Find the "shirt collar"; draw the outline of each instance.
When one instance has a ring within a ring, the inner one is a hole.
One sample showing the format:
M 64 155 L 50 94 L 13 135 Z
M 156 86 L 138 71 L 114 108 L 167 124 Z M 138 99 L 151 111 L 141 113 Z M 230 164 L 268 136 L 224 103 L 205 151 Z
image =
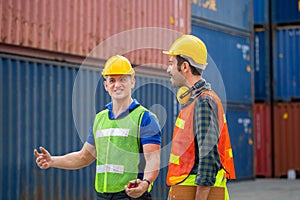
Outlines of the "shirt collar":
M 115 118 L 115 115 L 114 117 L 112 109 L 113 105 L 112 102 L 111 102 L 106 105 L 106 109 L 107 108 L 109 112 L 108 113 L 109 119 L 113 120 L 114 119 L 118 119 L 122 118 L 126 116 L 132 111 L 139 106 L 140 106 L 140 103 L 135 99 L 134 98 L 131 104 L 130 104 L 128 108 L 123 111 L 122 113 L 117 116 L 117 118 Z

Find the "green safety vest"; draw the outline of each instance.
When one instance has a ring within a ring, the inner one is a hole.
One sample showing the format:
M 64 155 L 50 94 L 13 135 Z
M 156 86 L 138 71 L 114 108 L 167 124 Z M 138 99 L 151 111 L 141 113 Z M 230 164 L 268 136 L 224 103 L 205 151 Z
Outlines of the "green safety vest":
M 142 106 L 136 108 L 128 115 L 122 119 L 110 120 L 108 116 L 108 109 L 104 110 L 97 114 L 94 123 L 93 132 L 97 154 L 95 188 L 98 193 L 112 193 L 124 190 L 124 186 L 128 184 L 129 181 L 137 178 L 138 174 L 138 166 L 140 162 L 140 156 L 139 152 L 140 146 L 140 125 L 143 114 L 147 109 Z

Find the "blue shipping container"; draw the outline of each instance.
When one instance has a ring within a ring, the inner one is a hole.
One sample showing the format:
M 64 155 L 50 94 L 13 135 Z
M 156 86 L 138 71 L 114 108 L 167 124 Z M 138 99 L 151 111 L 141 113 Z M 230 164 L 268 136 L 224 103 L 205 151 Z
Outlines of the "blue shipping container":
M 269 21 L 269 0 L 253 0 L 253 12 L 254 24 L 257 25 L 268 25 Z
M 251 55 L 250 36 L 238 36 L 215 30 L 198 25 L 192 24 L 192 34 L 203 40 L 207 47 L 208 53 L 209 54 L 208 65 L 203 74 L 204 78 L 208 80 L 212 84 L 213 88 L 217 91 L 223 101 L 231 102 L 250 103 L 252 102 L 252 94 L 251 85 L 252 79 L 251 66 Z M 220 90 L 222 93 L 222 86 L 225 87 L 225 95 L 219 94 Z M 222 79 L 221 84 L 215 78 L 220 76 Z
M 229 0 L 225 1 L 221 0 L 213 0 L 209 1 L 203 0 L 193 0 L 192 3 L 191 13 L 193 18 L 197 18 L 205 22 L 210 22 L 218 24 L 232 27 L 238 29 L 246 31 L 250 31 L 252 22 L 252 12 L 251 14 L 252 6 L 252 0 L 238 0 L 240 1 L 233 0 Z
M 274 89 L 274 99 L 277 101 L 290 101 L 294 99 L 300 99 L 300 63 L 299 59 L 300 51 L 300 26 L 296 27 L 288 27 L 285 29 L 277 28 L 274 32 L 274 36 L 273 61 L 274 65 L 273 69 Z
M 236 175 L 238 180 L 247 179 L 251 179 L 255 177 L 254 170 L 254 155 L 253 132 L 253 119 L 252 108 L 251 106 L 240 104 L 241 105 L 232 105 L 228 106 L 227 113 L 226 112 L 228 126 L 233 152 L 235 167 Z
M 269 32 L 264 29 L 256 29 L 255 31 L 254 44 L 254 69 L 255 91 L 255 100 L 258 101 L 269 101 L 271 100 L 271 96 L 270 92 L 271 88 L 270 71 L 270 53 L 269 36 Z
M 2 148 L 0 160 L 0 179 L 2 182 L 2 186 L 0 190 L 1 199 L 94 199 L 94 193 L 93 184 L 95 166 L 91 166 L 77 171 L 70 171 L 53 169 L 41 170 L 35 165 L 35 159 L 33 155 L 33 149 L 37 148 L 41 145 L 48 149 L 53 155 L 62 154 L 71 151 L 76 151 L 80 149 L 83 141 L 80 138 L 73 121 L 72 112 L 72 86 L 77 70 L 74 68 L 56 64 L 16 58 L 7 57 L 1 55 L 0 66 L 0 90 L 1 98 L 0 107 L 1 111 L 0 128 L 1 146 Z
M 0 199 L 37 199 L 41 200 L 62 199 L 95 199 L 94 182 L 95 164 L 80 170 L 71 171 L 56 169 L 40 170 L 36 165 L 33 150 L 41 145 L 48 149 L 53 155 L 59 155 L 74 151 L 80 150 L 87 137 L 89 128 L 92 124 L 95 113 L 101 110 L 110 101 L 110 97 L 103 88 L 102 79 L 100 75 L 100 69 L 88 66 L 82 66 L 70 64 L 16 56 L 0 54 L 0 136 L 2 149 L 0 159 L 0 178 L 2 185 L 0 189 Z M 166 199 L 168 191 L 165 180 L 169 158 L 170 146 L 175 118 L 178 111 L 178 106 L 173 89 L 171 88 L 169 79 L 136 74 L 136 85 L 132 95 L 157 115 L 161 124 L 163 136 L 162 135 L 161 169 L 152 193 L 154 199 Z
M 272 3 L 272 8 L 273 6 L 272 13 L 272 22 L 275 24 L 284 24 L 295 23 L 299 24 L 300 22 L 300 0 L 288 0 L 290 1 L 282 0 L 273 0 Z

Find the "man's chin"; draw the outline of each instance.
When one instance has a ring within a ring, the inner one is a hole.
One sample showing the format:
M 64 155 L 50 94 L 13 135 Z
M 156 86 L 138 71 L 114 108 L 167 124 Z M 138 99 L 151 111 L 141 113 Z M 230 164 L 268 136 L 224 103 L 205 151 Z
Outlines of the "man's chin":
M 120 94 L 119 96 L 119 94 L 115 94 L 113 97 L 115 98 L 113 99 L 119 100 L 124 98 L 124 95 Z

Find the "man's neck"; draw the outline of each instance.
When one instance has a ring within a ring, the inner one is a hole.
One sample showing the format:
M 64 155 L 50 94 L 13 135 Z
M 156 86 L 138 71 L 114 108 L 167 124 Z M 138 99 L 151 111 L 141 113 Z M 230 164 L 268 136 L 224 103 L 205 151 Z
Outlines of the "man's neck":
M 202 79 L 202 76 L 192 76 L 188 78 L 187 81 L 187 85 L 190 89 L 192 86 L 195 86 L 193 85 Z
M 133 100 L 131 97 L 125 100 L 123 100 L 117 101 L 119 100 L 114 100 L 112 106 L 113 106 L 112 110 L 115 117 L 116 117 L 121 114 L 124 110 L 128 108 L 133 101 Z

